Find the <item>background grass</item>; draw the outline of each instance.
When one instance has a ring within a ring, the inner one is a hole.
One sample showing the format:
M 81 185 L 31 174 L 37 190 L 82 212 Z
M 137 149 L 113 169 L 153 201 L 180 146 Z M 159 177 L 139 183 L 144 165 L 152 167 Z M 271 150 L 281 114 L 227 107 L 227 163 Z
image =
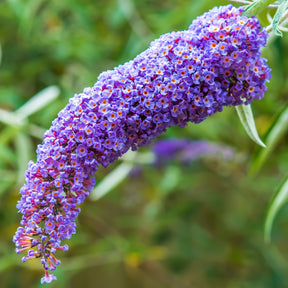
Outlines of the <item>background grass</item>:
M 277 186 L 288 172 L 287 134 L 282 137 L 276 147 L 256 175 L 251 176 L 249 172 L 258 150 L 245 133 L 233 108 L 226 108 L 222 113 L 215 115 L 198 125 L 189 125 L 185 129 L 171 128 L 160 139 L 179 138 L 207 141 L 230 147 L 234 152 L 233 159 L 211 156 L 184 163 L 173 159 L 162 166 L 135 163 L 133 171 L 105 196 L 98 201 L 87 199 L 78 218 L 77 234 L 67 241 L 71 249 L 66 253 L 57 253 L 62 262 L 55 274 L 58 280 L 49 287 L 84 287 L 151 288 L 174 287 L 285 288 L 288 282 L 288 250 L 287 246 L 288 230 L 287 226 L 288 208 L 284 207 L 279 214 L 272 232 L 272 244 L 265 244 L 263 237 L 263 224 L 269 202 Z M 0 70 L 0 183 L 0 287 L 40 287 L 41 267 L 37 260 L 22 264 L 20 255 L 15 254 L 12 238 L 19 224 L 20 216 L 15 208 L 19 195 L 19 189 L 24 182 L 24 172 L 30 159 L 36 160 L 36 146 L 40 143 L 44 131 L 50 127 L 52 121 L 73 95 L 94 84 L 99 73 L 132 59 L 140 52 L 146 49 L 152 40 L 167 32 L 186 29 L 194 18 L 216 5 L 226 4 L 230 1 L 188 0 L 175 1 L 169 0 L 144 1 L 121 0 L 94 1 L 90 0 L 9 0 L 0 2 L 0 39 L 2 59 Z M 272 76 L 265 98 L 252 104 L 259 133 L 263 136 L 278 113 L 287 106 L 288 41 L 284 38 L 272 39 L 263 53 L 272 69 Z M 60 90 L 60 95 L 40 110 L 17 122 L 16 111 L 38 92 L 51 85 L 56 85 Z M 99 169 L 96 176 L 99 182 L 122 162 L 118 161 L 106 169 Z M 145 156 L 151 147 L 146 147 L 139 150 Z M 264 12 L 261 18 L 263 25 L 268 24 Z

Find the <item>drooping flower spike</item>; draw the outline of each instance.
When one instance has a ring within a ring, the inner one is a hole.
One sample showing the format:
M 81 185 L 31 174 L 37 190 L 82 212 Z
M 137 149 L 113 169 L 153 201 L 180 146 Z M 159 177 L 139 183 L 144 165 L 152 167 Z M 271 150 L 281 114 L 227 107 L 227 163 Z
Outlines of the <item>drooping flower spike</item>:
M 152 140 L 171 126 L 183 127 L 189 122 L 199 123 L 211 115 L 222 110 L 224 106 L 246 104 L 263 97 L 266 90 L 265 81 L 271 77 L 269 68 L 260 54 L 260 48 L 264 46 L 268 35 L 255 17 L 251 18 L 241 17 L 242 9 L 228 5 L 211 10 L 195 20 L 187 31 L 174 32 L 165 34 L 151 43 L 149 48 L 133 60 L 101 74 L 93 87 L 84 89 L 83 93 L 76 94 L 53 122 L 51 128 L 45 133 L 42 145 L 37 146 L 37 163 L 30 162 L 25 175 L 27 182 L 21 189 L 22 197 L 17 206 L 23 216 L 19 227 L 14 237 L 17 253 L 26 250 L 28 255 L 23 258 L 23 262 L 33 258 L 39 258 L 45 269 L 45 275 L 40 282 L 51 282 L 57 278 L 47 272 L 55 270 L 60 261 L 53 256 L 57 250 L 67 251 L 68 245 L 60 246 L 63 239 L 70 238 L 76 231 L 75 219 L 80 211 L 79 206 L 89 194 L 95 183 L 94 175 L 100 165 L 106 167 L 130 149 L 135 150 L 141 146 L 149 144 Z

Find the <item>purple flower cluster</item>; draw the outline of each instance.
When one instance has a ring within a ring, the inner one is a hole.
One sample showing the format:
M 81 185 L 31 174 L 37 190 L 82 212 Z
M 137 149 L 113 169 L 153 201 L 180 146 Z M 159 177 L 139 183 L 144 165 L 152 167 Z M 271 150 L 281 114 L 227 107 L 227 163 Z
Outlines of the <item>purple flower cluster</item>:
M 151 148 L 151 149 L 155 156 L 155 165 L 166 165 L 169 161 L 174 160 L 178 161 L 184 164 L 187 164 L 191 162 L 203 158 L 201 157 L 213 156 L 225 161 L 225 160 L 229 160 L 235 157 L 235 153 L 234 149 L 228 146 L 223 145 L 219 143 L 214 143 L 206 141 L 193 141 L 186 139 L 169 139 L 157 141 Z
M 61 246 L 61 241 L 75 233 L 75 219 L 80 211 L 79 205 L 84 201 L 95 184 L 94 174 L 100 165 L 106 167 L 130 149 L 135 150 L 139 147 L 148 144 L 168 127 L 177 125 L 183 127 L 189 122 L 199 123 L 208 116 L 222 110 L 225 105 L 249 104 L 254 99 L 262 98 L 266 89 L 265 81 L 271 77 L 266 61 L 260 55 L 260 48 L 265 45 L 267 37 L 265 30 L 260 30 L 259 21 L 255 18 L 241 17 L 242 10 L 229 5 L 219 8 L 215 8 L 195 20 L 187 31 L 174 32 L 163 35 L 151 43 L 150 47 L 133 60 L 101 74 L 93 87 L 84 89 L 83 93 L 76 94 L 53 122 L 51 128 L 45 133 L 42 145 L 37 146 L 37 163 L 30 162 L 25 175 L 27 182 L 21 189 L 22 197 L 17 206 L 23 216 L 19 227 L 14 237 L 18 253 L 26 249 L 28 255 L 23 257 L 23 261 L 39 257 L 45 269 L 45 275 L 40 282 L 51 282 L 57 278 L 47 272 L 55 269 L 60 262 L 54 255 L 57 250 L 67 251 L 68 245 Z

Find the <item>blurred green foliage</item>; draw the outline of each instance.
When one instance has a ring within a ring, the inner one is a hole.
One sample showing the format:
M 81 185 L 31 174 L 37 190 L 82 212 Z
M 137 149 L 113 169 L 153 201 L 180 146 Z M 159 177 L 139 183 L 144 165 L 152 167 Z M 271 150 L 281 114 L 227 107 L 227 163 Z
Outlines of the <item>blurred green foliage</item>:
M 190 125 L 184 129 L 170 128 L 162 138 L 187 138 L 193 140 L 204 140 L 230 145 L 237 151 L 234 159 L 226 161 L 213 157 L 198 160 L 185 165 L 173 160 L 162 167 L 143 162 L 137 165 L 139 172 L 130 174 L 106 196 L 97 201 L 87 199 L 78 220 L 77 234 L 67 241 L 70 247 L 68 253 L 57 253 L 62 262 L 55 274 L 58 280 L 49 287 L 89 287 L 145 288 L 178 287 L 281 288 L 287 287 L 288 251 L 287 245 L 288 231 L 287 225 L 288 207 L 284 207 L 280 212 L 273 230 L 271 244 L 265 244 L 263 237 L 263 225 L 270 198 L 288 171 L 287 134 L 285 130 L 273 145 L 273 152 L 266 155 L 262 167 L 257 167 L 258 173 L 251 176 L 250 172 L 252 163 L 259 155 L 258 148 L 246 135 L 233 108 L 228 108 L 198 125 Z M 193 19 L 215 5 L 228 4 L 230 1 L 188 0 L 175 1 L 169 0 L 142 1 L 122 0 L 95 1 L 91 0 L 9 0 L 0 2 L 0 39 L 2 59 L 0 70 L 0 200 L 0 287 L 40 287 L 41 267 L 37 261 L 23 264 L 20 255 L 15 254 L 12 238 L 21 218 L 15 207 L 23 180 L 23 174 L 29 159 L 36 159 L 35 149 L 45 131 L 73 94 L 81 91 L 84 87 L 93 85 L 99 73 L 131 59 L 148 47 L 150 41 L 167 32 L 186 29 Z M 288 40 L 284 38 L 273 38 L 263 52 L 272 68 L 272 78 L 264 99 L 253 103 L 254 116 L 261 136 L 269 129 L 278 113 L 287 107 Z M 18 123 L 15 112 L 38 92 L 51 85 L 59 87 L 61 92 L 59 97 Z M 96 176 L 99 181 L 120 165 L 119 160 L 107 169 L 99 169 Z M 264 11 L 260 16 L 264 25 L 268 25 Z M 138 152 L 145 153 L 150 150 L 147 146 Z

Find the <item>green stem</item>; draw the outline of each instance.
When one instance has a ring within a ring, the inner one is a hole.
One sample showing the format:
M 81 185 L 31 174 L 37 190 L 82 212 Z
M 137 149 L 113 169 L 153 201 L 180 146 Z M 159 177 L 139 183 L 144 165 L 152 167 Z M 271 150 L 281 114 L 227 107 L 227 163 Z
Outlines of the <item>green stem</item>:
M 249 5 L 242 14 L 242 16 L 251 17 L 256 15 L 266 8 L 266 7 L 276 1 L 274 0 L 258 0 Z

